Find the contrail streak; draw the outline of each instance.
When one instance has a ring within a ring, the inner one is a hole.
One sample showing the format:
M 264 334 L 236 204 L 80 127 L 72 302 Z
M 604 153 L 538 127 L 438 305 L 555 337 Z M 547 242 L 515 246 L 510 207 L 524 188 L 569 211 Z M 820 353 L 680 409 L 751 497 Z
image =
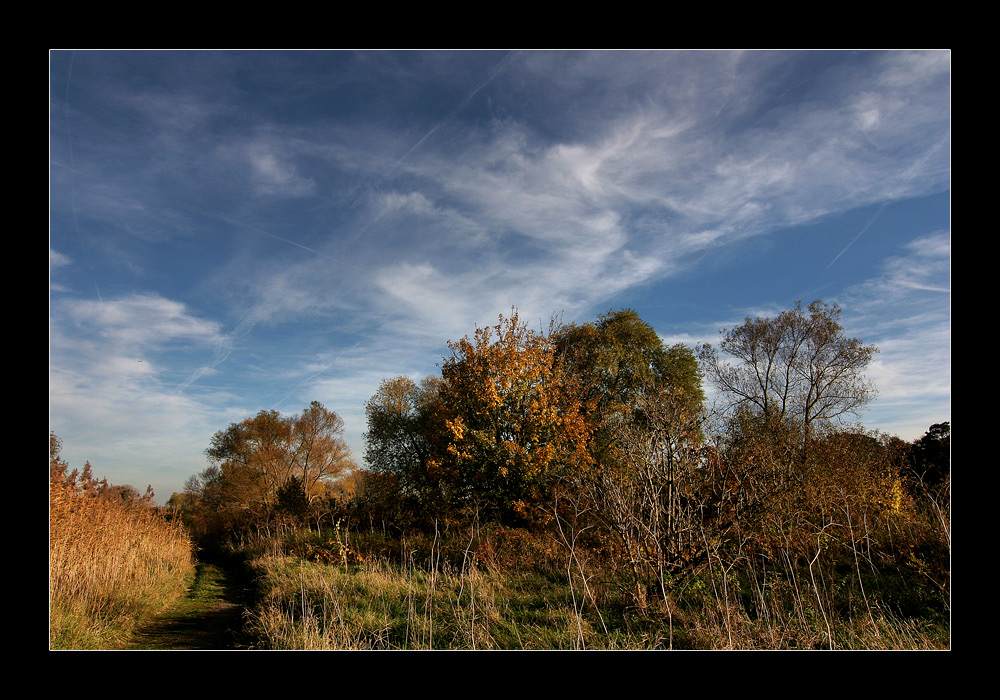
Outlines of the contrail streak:
M 240 318 L 232 332 L 220 340 L 216 347 L 212 360 L 196 370 L 189 378 L 178 387 L 178 392 L 183 392 L 191 385 L 213 370 L 227 360 L 233 349 L 234 340 L 245 336 L 251 332 L 256 323 L 256 319 L 246 320 L 255 309 L 251 308 Z
M 827 270 L 852 246 L 871 226 L 888 204 L 884 203 L 866 225 L 841 252 L 837 254 L 825 268 Z
M 911 166 L 904 175 L 903 183 L 907 183 L 914 178 L 920 169 L 933 153 L 941 147 L 942 141 L 935 144 L 925 153 L 923 157 Z M 879 216 L 889 203 L 885 201 L 867 224 L 850 242 L 825 268 L 827 270 L 865 233 Z
M 468 105 L 478 92 L 495 79 L 497 74 L 501 68 L 511 57 L 512 53 L 508 53 L 493 66 L 483 81 L 464 97 L 458 105 L 445 117 L 437 123 L 413 146 L 400 158 L 399 163 L 403 162 L 443 125 L 450 121 Z
M 72 121 L 70 115 L 70 89 L 75 58 L 75 52 L 70 52 L 70 59 L 67 74 L 64 103 L 65 107 L 67 145 L 69 164 L 68 168 L 70 180 L 70 204 L 74 225 L 74 229 L 79 240 L 85 263 L 93 278 L 93 282 L 99 302 L 103 305 L 103 298 L 93 268 L 85 240 L 80 228 L 76 203 L 76 172 L 74 158 L 72 127 Z

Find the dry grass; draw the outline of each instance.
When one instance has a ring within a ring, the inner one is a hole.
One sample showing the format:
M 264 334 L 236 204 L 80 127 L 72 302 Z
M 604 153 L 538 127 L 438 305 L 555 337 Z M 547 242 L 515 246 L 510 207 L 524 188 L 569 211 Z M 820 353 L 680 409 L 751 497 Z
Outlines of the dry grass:
M 267 594 L 254 619 L 258 633 L 274 649 L 502 649 L 496 635 L 504 631 L 498 582 L 487 574 L 474 570 L 463 572 L 427 572 L 415 569 L 403 570 L 386 562 L 367 563 L 364 567 L 345 571 L 343 567 L 304 561 L 286 557 L 267 557 L 256 561 L 256 566 L 267 582 Z
M 297 555 L 263 554 L 252 563 L 261 582 L 262 597 L 251 618 L 254 631 L 269 649 L 321 649 L 494 650 L 648 648 L 648 639 L 618 629 L 608 632 L 604 619 L 591 601 L 582 601 L 569 584 L 564 570 L 539 571 L 537 567 L 520 565 L 503 571 L 475 564 L 472 553 L 459 543 L 442 547 L 439 540 L 424 551 L 416 542 L 404 561 L 392 561 L 382 556 L 367 556 L 362 563 L 345 565 L 324 560 L 305 561 Z
M 628 582 L 601 557 L 581 550 L 560 553 L 546 537 L 502 529 L 476 537 L 412 539 L 389 548 L 380 539 L 359 534 L 351 541 L 362 554 L 348 562 L 339 556 L 324 556 L 319 545 L 332 537 L 303 533 L 258 547 L 254 565 L 263 594 L 252 615 L 252 626 L 264 647 L 276 649 L 460 649 L 464 650 L 675 649 L 727 650 L 850 649 L 890 650 L 947 649 L 951 645 L 947 612 L 932 610 L 933 590 L 917 593 L 915 581 L 903 571 L 853 565 L 852 548 L 838 554 L 833 548 L 799 565 L 791 555 L 781 565 L 757 566 L 745 559 L 726 561 L 713 556 L 710 563 L 683 575 L 666 579 L 643 610 L 636 608 Z M 906 611 L 903 605 L 920 599 L 924 607 Z M 396 556 L 375 553 L 394 549 Z
M 84 496 L 65 486 L 52 483 L 50 491 L 50 646 L 54 649 L 85 649 L 116 648 L 125 640 L 139 621 L 158 612 L 183 593 L 194 571 L 191 542 L 179 523 L 168 522 L 152 507 L 145 504 Z

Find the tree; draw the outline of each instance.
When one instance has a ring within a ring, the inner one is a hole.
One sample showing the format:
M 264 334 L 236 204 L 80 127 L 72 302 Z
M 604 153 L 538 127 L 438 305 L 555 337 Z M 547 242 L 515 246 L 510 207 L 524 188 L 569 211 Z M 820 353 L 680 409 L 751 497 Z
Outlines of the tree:
M 694 528 L 697 516 L 699 466 L 703 460 L 701 424 L 704 398 L 700 371 L 694 351 L 680 344 L 667 347 L 655 330 L 630 308 L 601 315 L 596 322 L 562 327 L 556 335 L 557 351 L 567 372 L 578 382 L 592 436 L 589 449 L 596 465 L 564 486 L 561 496 L 573 502 L 578 511 L 594 517 L 616 546 L 608 549 L 619 557 L 617 569 L 630 581 L 629 587 L 638 607 L 646 608 L 648 591 L 668 572 L 683 569 L 702 547 Z
M 419 384 L 404 376 L 383 380 L 378 390 L 366 404 L 367 430 L 365 434 L 365 461 L 369 471 L 363 489 L 367 494 L 364 500 L 371 509 L 377 501 L 383 514 L 405 503 L 410 515 L 437 517 L 445 510 L 450 481 L 442 472 L 441 466 L 447 438 L 439 392 L 442 382 L 439 377 L 429 376 Z
M 309 500 L 306 494 L 306 489 L 301 479 L 293 474 L 278 490 L 276 496 L 276 510 L 293 518 L 300 518 L 307 514 L 309 509 Z
M 945 482 L 946 478 L 950 475 L 950 422 L 931 425 L 924 435 L 913 443 L 910 456 L 912 473 L 918 482 L 929 488 L 934 488 Z
M 439 391 L 442 412 L 438 426 L 444 430 L 444 452 L 429 463 L 452 485 L 458 500 L 483 506 L 487 514 L 501 518 L 526 516 L 531 506 L 544 500 L 547 487 L 557 470 L 583 468 L 590 460 L 586 445 L 590 434 L 572 376 L 564 373 L 551 334 L 535 333 L 522 324 L 515 310 L 507 320 L 501 315 L 497 326 L 477 329 L 473 337 L 448 343 L 453 353 L 442 365 L 442 381 Z
M 292 476 L 300 480 L 302 489 L 308 499 L 312 500 L 326 492 L 325 486 L 356 468 L 347 445 L 343 438 L 344 426 L 343 420 L 335 412 L 328 410 L 319 402 L 313 400 L 309 407 L 291 419 L 294 455 L 294 468 Z
M 301 414 L 283 418 L 277 411 L 262 411 L 215 434 L 206 452 L 214 466 L 202 474 L 201 481 L 190 485 L 211 497 L 230 502 L 273 504 L 280 489 L 292 479 L 297 479 L 309 500 L 324 495 L 325 484 L 343 475 L 354 468 L 349 449 L 342 437 L 343 421 L 338 415 L 314 400 Z
M 598 461 L 611 446 L 614 432 L 608 429 L 610 422 L 617 423 L 622 419 L 639 420 L 639 406 L 649 408 L 654 394 L 659 394 L 673 405 L 680 405 L 687 409 L 688 419 L 700 412 L 705 398 L 701 383 L 702 377 L 695 354 L 681 343 L 667 347 L 653 328 L 641 319 L 635 310 L 626 309 L 601 315 L 596 323 L 563 326 L 555 337 L 557 352 L 565 366 L 565 371 L 577 379 L 582 390 L 581 399 L 588 407 L 588 419 L 596 431 L 591 450 Z
M 596 508 L 596 515 L 620 546 L 620 570 L 631 578 L 633 596 L 638 606 L 643 610 L 647 603 L 647 591 L 667 573 L 680 571 L 704 554 L 703 538 L 697 529 L 705 504 L 704 476 L 700 468 L 706 460 L 700 426 L 701 414 L 690 410 L 689 397 L 680 390 L 669 391 L 660 389 L 637 395 L 629 413 L 620 413 L 607 420 L 603 428 L 611 437 L 609 450 L 602 463 L 582 480 L 582 488 Z
M 876 393 L 873 385 L 864 379 L 863 374 L 877 350 L 876 346 L 863 344 L 859 339 L 845 337 L 839 321 L 841 310 L 837 305 L 827 306 L 821 300 L 809 304 L 808 315 L 796 301 L 796 307 L 773 318 L 747 318 L 742 326 L 722 330 L 720 348 L 729 359 L 722 359 L 712 346 L 704 344 L 699 354 L 705 373 L 715 385 L 728 411 L 744 410 L 760 417 L 765 426 L 792 420 L 800 432 L 803 448 L 807 446 L 817 427 L 837 421 L 847 414 L 856 414 L 869 403 Z
M 259 413 L 214 434 L 206 454 L 221 470 L 219 475 L 233 500 L 270 502 L 279 488 L 291 474 L 290 427 L 277 411 L 259 411 Z
M 393 473 L 400 477 L 407 491 L 419 491 L 434 448 L 432 424 L 438 405 L 440 378 L 428 377 L 419 384 L 404 375 L 382 381 L 378 390 L 365 405 L 368 430 L 364 436 L 366 445 L 365 462 L 372 471 L 380 473 Z
M 168 500 L 165 506 L 167 510 L 179 514 L 183 517 L 190 513 L 194 508 L 196 504 L 196 497 L 192 492 L 174 492 Z

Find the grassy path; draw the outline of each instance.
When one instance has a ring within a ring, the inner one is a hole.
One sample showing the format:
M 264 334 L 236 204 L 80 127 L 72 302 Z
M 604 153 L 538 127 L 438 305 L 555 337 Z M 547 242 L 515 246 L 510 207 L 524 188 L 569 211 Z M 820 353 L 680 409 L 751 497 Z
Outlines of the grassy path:
M 225 568 L 213 563 L 199 563 L 196 578 L 186 597 L 165 613 L 137 631 L 128 649 L 139 650 L 229 650 L 249 647 L 242 638 L 243 618 L 243 603 L 247 590 L 244 579 L 234 570 Z

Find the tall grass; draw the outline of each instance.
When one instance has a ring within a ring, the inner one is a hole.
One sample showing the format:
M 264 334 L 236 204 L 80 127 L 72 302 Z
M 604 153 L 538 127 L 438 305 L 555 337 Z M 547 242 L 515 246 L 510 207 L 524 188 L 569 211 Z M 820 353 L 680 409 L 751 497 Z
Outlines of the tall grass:
M 713 569 L 669 583 L 665 596 L 671 601 L 676 638 L 683 648 L 733 650 L 942 650 L 950 647 L 950 624 L 946 614 L 930 611 L 915 615 L 902 613 L 897 605 L 872 591 L 866 594 L 856 575 L 839 564 L 819 558 L 801 565 L 788 559 L 777 565 L 766 566 L 743 561 L 740 569 L 719 561 Z
M 138 623 L 160 611 L 184 592 L 194 573 L 191 542 L 178 522 L 168 522 L 152 505 L 84 495 L 70 486 L 53 482 L 50 486 L 50 558 L 49 562 L 50 626 L 50 647 L 54 649 L 111 649 L 122 645 Z
M 589 619 L 577 619 L 564 589 L 558 582 L 472 570 L 464 572 L 404 569 L 383 560 L 353 570 L 286 557 L 269 557 L 255 562 L 268 584 L 266 597 L 253 616 L 254 631 L 273 649 L 342 649 L 477 650 L 606 648 L 614 639 L 596 633 Z
M 666 577 L 642 609 L 636 606 L 627 577 L 609 568 L 607 559 L 583 548 L 560 551 L 554 539 L 500 531 L 461 538 L 434 535 L 389 544 L 370 533 L 354 534 L 350 547 L 335 534 L 303 533 L 258 545 L 253 566 L 261 583 L 262 598 L 252 614 L 251 625 L 265 647 L 277 649 L 461 649 L 465 650 L 674 649 L 761 650 L 784 649 L 947 649 L 950 643 L 947 613 L 901 612 L 896 593 L 884 585 L 900 575 L 880 567 L 844 566 L 844 558 L 825 552 L 805 562 L 788 555 L 765 564 L 715 557 L 697 570 L 676 578 Z
M 303 547 L 301 536 L 295 546 L 284 548 L 299 551 L 299 555 L 275 554 L 274 547 L 251 562 L 259 578 L 262 596 L 251 616 L 251 627 L 266 647 L 275 649 L 344 650 L 491 650 L 649 648 L 651 643 L 640 634 L 631 634 L 619 618 L 612 630 L 592 602 L 582 602 L 560 567 L 542 570 L 527 559 L 518 568 L 503 571 L 484 564 L 466 543 L 452 540 L 450 549 L 438 539 L 409 543 L 398 557 L 379 554 L 342 563 L 320 556 L 307 561 L 300 556 L 303 549 L 316 553 L 317 547 Z M 355 543 L 358 550 L 367 551 L 365 543 Z

